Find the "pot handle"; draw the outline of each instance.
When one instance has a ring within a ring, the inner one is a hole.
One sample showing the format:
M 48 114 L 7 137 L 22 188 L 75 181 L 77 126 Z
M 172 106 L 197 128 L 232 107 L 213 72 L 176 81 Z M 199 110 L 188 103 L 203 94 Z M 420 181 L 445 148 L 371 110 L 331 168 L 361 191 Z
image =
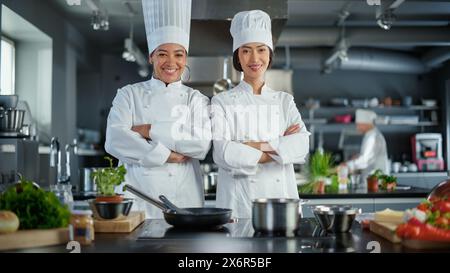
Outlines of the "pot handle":
M 126 184 L 124 187 L 124 189 L 130 192 L 144 200 L 150 203 L 164 211 L 165 211 L 168 209 L 166 205 L 159 201 L 155 199 L 154 199 L 133 187 L 133 186 Z

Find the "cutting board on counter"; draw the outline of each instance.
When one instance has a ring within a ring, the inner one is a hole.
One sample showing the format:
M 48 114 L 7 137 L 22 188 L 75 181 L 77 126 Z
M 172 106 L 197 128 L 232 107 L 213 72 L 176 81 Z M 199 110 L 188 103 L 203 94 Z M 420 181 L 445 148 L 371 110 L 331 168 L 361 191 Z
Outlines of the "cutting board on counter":
M 400 237 L 397 236 L 395 232 L 398 225 L 399 224 L 391 223 L 374 221 L 370 221 L 370 231 L 394 243 L 399 243 L 402 241 Z
M 69 228 L 57 228 L 59 229 L 20 230 L 13 233 L 0 234 L 0 251 L 9 250 L 40 247 L 63 244 L 69 242 L 70 235 Z
M 145 220 L 145 211 L 138 211 L 136 212 L 132 212 L 127 216 L 112 220 L 106 220 L 94 219 L 94 229 L 96 233 L 127 233 L 131 232 Z
M 431 250 L 436 249 L 450 249 L 450 242 L 429 241 L 417 240 L 413 240 L 407 239 L 409 240 L 404 240 L 402 241 L 402 245 L 408 248 L 414 249 L 418 249 L 422 250 L 429 249 Z

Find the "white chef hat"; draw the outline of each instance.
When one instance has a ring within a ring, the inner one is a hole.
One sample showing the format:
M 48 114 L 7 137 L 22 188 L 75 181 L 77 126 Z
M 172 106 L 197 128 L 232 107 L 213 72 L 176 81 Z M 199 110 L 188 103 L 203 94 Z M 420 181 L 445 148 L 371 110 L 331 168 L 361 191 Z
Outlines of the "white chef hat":
M 356 112 L 355 123 L 361 123 L 370 124 L 374 124 L 374 122 L 377 116 L 375 112 L 371 111 L 372 110 L 357 109 Z
M 263 11 L 259 10 L 253 10 L 249 11 L 243 11 L 236 14 L 233 19 L 231 23 L 230 32 L 233 38 L 233 52 L 241 46 L 248 43 L 259 42 L 267 45 L 271 49 L 273 50 L 273 45 L 271 27 L 271 20 L 269 15 Z
M 191 0 L 142 0 L 142 3 L 144 18 L 149 54 L 150 54 L 159 46 L 166 43 L 174 43 L 179 44 L 185 48 L 187 52 L 189 48 L 190 20 L 191 22 Z

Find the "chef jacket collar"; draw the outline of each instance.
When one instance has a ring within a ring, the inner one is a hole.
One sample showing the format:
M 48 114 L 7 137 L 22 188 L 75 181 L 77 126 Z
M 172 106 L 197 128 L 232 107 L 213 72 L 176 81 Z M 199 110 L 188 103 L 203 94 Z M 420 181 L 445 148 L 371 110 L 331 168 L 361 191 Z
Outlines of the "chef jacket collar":
M 240 84 L 238 86 L 241 90 L 245 91 L 253 95 L 253 87 L 248 83 L 244 80 L 241 80 Z M 261 95 L 265 95 L 272 92 L 272 91 L 264 82 L 264 84 L 261 90 Z
M 152 77 L 150 81 L 150 87 L 153 89 L 157 89 L 174 88 L 178 88 L 182 86 L 182 83 L 181 81 L 182 80 L 171 83 L 166 86 L 166 85 L 167 84 L 162 81 L 153 77 Z

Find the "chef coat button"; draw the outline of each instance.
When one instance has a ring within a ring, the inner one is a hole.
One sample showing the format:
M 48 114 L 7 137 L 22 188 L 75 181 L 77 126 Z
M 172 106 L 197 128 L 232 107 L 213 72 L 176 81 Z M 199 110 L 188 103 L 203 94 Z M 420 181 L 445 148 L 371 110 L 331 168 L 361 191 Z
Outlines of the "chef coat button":
M 254 179 L 250 179 L 251 184 L 252 183 L 255 183 L 257 181 Z
M 276 179 L 276 182 L 280 182 L 280 179 Z
M 170 171 L 168 175 L 170 176 L 168 177 L 170 177 L 174 176 L 173 175 Z
M 276 99 L 276 95 L 275 96 L 274 94 L 273 99 Z

